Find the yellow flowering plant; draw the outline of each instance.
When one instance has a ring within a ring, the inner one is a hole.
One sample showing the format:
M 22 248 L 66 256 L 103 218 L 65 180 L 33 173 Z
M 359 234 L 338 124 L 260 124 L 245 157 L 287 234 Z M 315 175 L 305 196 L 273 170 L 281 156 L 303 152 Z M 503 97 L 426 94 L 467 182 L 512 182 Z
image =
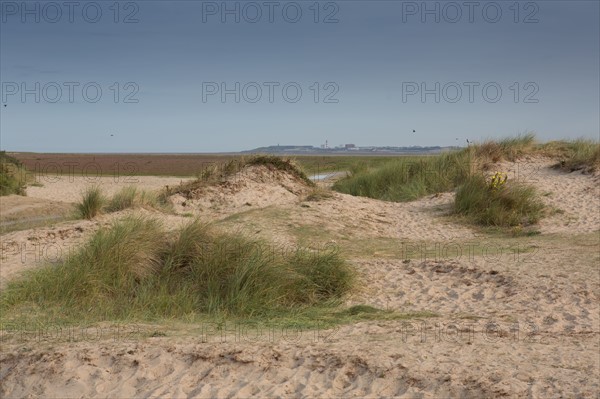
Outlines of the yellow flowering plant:
M 502 188 L 505 184 L 508 178 L 507 174 L 502 172 L 496 172 L 491 178 L 490 185 L 491 186 L 489 186 L 491 190 L 498 190 Z

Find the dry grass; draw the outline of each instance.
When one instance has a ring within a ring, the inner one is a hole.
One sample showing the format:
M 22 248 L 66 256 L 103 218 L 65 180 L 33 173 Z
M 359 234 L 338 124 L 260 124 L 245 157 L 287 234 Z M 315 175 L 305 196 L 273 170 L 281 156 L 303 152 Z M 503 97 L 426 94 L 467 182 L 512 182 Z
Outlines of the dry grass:
M 530 154 L 536 149 L 535 136 L 533 133 L 526 133 L 513 138 L 508 138 L 498 141 L 488 140 L 480 144 L 476 144 L 472 148 L 474 152 L 474 156 L 480 160 L 483 164 L 500 162 L 504 160 L 514 161 L 526 154 Z
M 323 187 L 317 186 L 305 197 L 305 201 L 318 202 L 324 200 L 329 199 L 333 197 L 333 193 L 332 191 L 328 189 Z

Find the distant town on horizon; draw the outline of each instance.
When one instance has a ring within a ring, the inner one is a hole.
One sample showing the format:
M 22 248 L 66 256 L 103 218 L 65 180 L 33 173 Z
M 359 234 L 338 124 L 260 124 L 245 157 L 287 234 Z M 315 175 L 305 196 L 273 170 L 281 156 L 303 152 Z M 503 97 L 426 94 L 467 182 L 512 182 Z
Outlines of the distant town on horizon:
M 275 145 L 257 148 L 250 150 L 241 151 L 241 153 L 258 153 L 281 154 L 361 154 L 413 154 L 438 153 L 446 151 L 457 150 L 463 147 L 455 146 L 358 146 L 354 144 L 347 144 L 334 147 L 330 147 L 326 144 L 319 147 L 308 145 Z

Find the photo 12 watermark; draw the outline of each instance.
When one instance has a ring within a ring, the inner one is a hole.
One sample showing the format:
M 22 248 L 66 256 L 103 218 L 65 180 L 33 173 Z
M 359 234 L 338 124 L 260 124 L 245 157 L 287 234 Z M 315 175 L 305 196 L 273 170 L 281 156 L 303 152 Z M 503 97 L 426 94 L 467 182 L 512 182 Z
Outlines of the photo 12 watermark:
M 402 84 L 402 103 L 414 102 L 429 103 L 488 103 L 492 104 L 497 103 L 503 100 L 515 103 L 536 104 L 540 102 L 538 95 L 540 88 L 538 83 L 530 81 L 522 83 L 518 82 L 513 82 L 504 86 L 500 83 L 492 81 L 484 82 L 473 81 L 461 82 L 454 81 L 450 82 L 428 82 L 404 81 Z
M 330 254 L 340 253 L 340 247 L 334 242 L 322 242 L 307 243 L 304 247 L 280 244 L 270 244 L 259 242 L 246 243 L 242 244 L 235 242 L 217 242 L 208 240 L 196 242 L 196 247 L 200 249 L 198 259 L 203 260 L 209 260 L 217 258 L 229 259 L 233 256 L 243 259 L 253 259 L 257 257 L 270 261 L 293 256 L 301 252 L 305 258 L 318 260 L 319 257 Z M 73 255 L 82 253 L 89 249 L 76 238 L 84 231 L 79 227 L 69 232 L 70 236 L 55 242 L 49 242 L 33 239 L 25 241 L 3 240 L 0 244 L 0 258 L 5 259 L 11 258 L 23 264 L 45 264 L 50 265 L 64 262 Z M 0 223 L 1 227 L 9 224 Z
M 413 242 L 401 242 L 401 260 L 406 261 L 413 260 L 423 262 L 455 261 L 467 265 L 475 262 L 479 259 L 485 263 L 500 266 L 504 266 L 510 264 L 531 264 L 536 263 L 536 256 L 539 251 L 539 247 L 533 243 L 521 242 L 509 245 L 500 245 L 499 243 L 489 240 L 478 241 L 472 240 L 467 242 L 451 241 L 421 243 Z
M 485 319 L 477 320 L 460 320 L 438 321 L 423 320 L 403 321 L 397 335 L 392 337 L 399 345 L 417 345 L 421 344 L 432 345 L 444 343 L 449 344 L 464 344 L 468 345 L 479 344 L 494 344 L 502 342 L 509 343 L 543 343 L 551 338 L 562 339 L 562 331 L 547 331 L 531 320 L 507 322 Z M 571 333 L 569 329 L 565 328 L 563 333 Z
M 530 320 L 509 322 L 497 321 L 492 319 L 435 321 L 418 319 L 399 321 L 395 334 L 386 334 L 385 338 L 389 345 L 394 347 L 445 344 L 470 345 L 482 345 L 502 343 L 543 344 L 553 340 L 562 340 L 566 335 L 573 334 L 574 329 L 567 327 L 562 330 L 547 330 Z M 0 344 L 19 344 L 66 343 L 137 342 L 167 335 L 149 326 L 113 322 L 72 325 L 54 321 L 32 322 L 19 322 L 5 321 L 0 323 Z M 312 325 L 307 327 L 295 326 L 278 326 L 256 321 L 229 321 L 225 320 L 196 322 L 191 334 L 198 339 L 201 345 L 212 346 L 222 344 L 247 343 L 245 344 L 277 343 L 299 344 L 330 343 L 343 338 L 341 326 L 332 326 L 317 318 Z M 594 333 L 584 329 L 579 334 Z
M 314 82 L 310 84 L 304 84 L 292 81 L 284 82 L 273 81 L 261 82 L 225 82 L 223 81 L 219 82 L 212 81 L 208 82 L 202 82 L 202 103 L 266 103 L 297 103 L 303 100 L 316 103 L 335 104 L 341 102 L 337 96 L 341 89 L 338 83 L 331 81 L 322 83 L 318 82 Z
M 235 24 L 246 23 L 250 24 L 263 23 L 273 24 L 278 23 L 296 24 L 302 21 L 310 21 L 315 24 L 332 24 L 339 23 L 340 6 L 338 2 L 324 2 L 316 1 L 312 2 L 276 1 L 219 1 L 202 1 L 202 23 L 209 23 L 213 22 L 225 24 Z
M 79 179 L 83 179 L 87 183 L 98 183 L 107 178 L 110 178 L 112 183 L 119 183 L 132 184 L 140 182 L 138 176 L 140 168 L 137 162 L 115 162 L 107 164 L 93 161 L 80 162 L 74 161 L 54 162 L 56 161 L 37 161 L 29 165 L 25 172 L 17 176 L 23 183 L 34 181 L 41 183 L 48 183 L 67 182 L 72 183 Z
M 3 24 L 19 23 L 54 24 L 64 22 L 71 24 L 82 23 L 95 24 L 104 20 L 119 24 L 134 24 L 140 22 L 140 2 L 126 1 L 52 1 L 1 1 L 0 6 L 0 19 Z
M 0 344 L 17 343 L 15 344 L 54 343 L 103 342 L 109 341 L 116 342 L 133 342 L 138 341 L 146 335 L 143 329 L 136 324 L 115 323 L 115 322 L 100 324 L 70 325 L 64 323 L 51 321 L 37 322 L 12 322 L 0 322 Z
M 82 82 L 75 81 L 61 82 L 41 82 L 37 81 L 33 82 L 27 82 L 5 81 L 1 83 L 1 95 L 2 103 L 6 104 L 10 102 L 29 103 L 79 103 L 83 102 L 92 104 L 101 102 L 104 99 L 115 103 L 132 104 L 136 104 L 140 102 L 138 95 L 140 88 L 136 82 L 114 82 L 108 85 L 104 85 L 94 81 Z
M 479 23 L 495 24 L 507 19 L 516 24 L 520 23 L 527 24 L 540 23 L 539 15 L 540 7 L 538 2 L 508 1 L 495 2 L 491 1 L 486 2 L 472 1 L 402 1 L 401 19 L 403 23 L 447 23 L 451 24 L 465 22 L 472 24 Z

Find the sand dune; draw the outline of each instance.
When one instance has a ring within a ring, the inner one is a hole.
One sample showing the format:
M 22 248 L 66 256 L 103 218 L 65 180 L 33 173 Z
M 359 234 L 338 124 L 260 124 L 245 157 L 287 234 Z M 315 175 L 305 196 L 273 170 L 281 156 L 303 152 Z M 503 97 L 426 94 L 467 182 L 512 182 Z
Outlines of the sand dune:
M 451 192 L 408 203 L 390 203 L 338 194 L 318 202 L 305 201 L 310 189 L 286 175 L 268 176 L 259 169 L 252 170 L 242 179 L 196 192 L 189 198 L 174 196 L 176 215 L 161 215 L 166 225 L 174 227 L 190 219 L 183 214 L 191 213 L 228 229 L 239 229 L 293 245 L 300 240 L 296 230 L 311 225 L 325 234 L 308 239 L 385 240 L 413 245 L 408 253 L 351 257 L 360 277 L 360 289 L 346 300 L 346 305 L 367 305 L 412 315 L 403 320 L 366 321 L 327 330 L 283 331 L 262 328 L 241 334 L 233 326 L 223 335 L 199 325 L 181 325 L 169 329 L 159 325 L 94 326 L 94 334 L 62 330 L 24 331 L 17 326 L 4 325 L 0 358 L 0 393 L 3 397 L 184 397 L 404 397 L 408 398 L 555 397 L 594 398 L 600 391 L 600 282 L 598 245 L 600 225 L 600 196 L 597 176 L 562 172 L 551 168 L 548 159 L 533 159 L 526 162 L 498 164 L 496 169 L 537 187 L 545 203 L 558 210 L 541 221 L 538 236 L 518 240 L 496 239 L 446 217 L 454 196 Z M 37 243 L 78 247 L 96 229 L 129 212 L 150 212 L 145 210 L 104 215 L 93 221 L 71 221 L 52 226 L 3 234 L 1 286 L 24 271 L 44 264 L 43 260 L 21 254 L 15 247 Z M 68 202 L 85 184 L 59 182 L 30 190 L 31 197 Z M 140 178 L 140 186 L 154 188 L 174 183 L 174 179 Z M 99 327 L 105 333 L 96 339 Z M 419 252 L 424 244 L 430 251 Z M 483 250 L 493 245 L 496 251 Z

